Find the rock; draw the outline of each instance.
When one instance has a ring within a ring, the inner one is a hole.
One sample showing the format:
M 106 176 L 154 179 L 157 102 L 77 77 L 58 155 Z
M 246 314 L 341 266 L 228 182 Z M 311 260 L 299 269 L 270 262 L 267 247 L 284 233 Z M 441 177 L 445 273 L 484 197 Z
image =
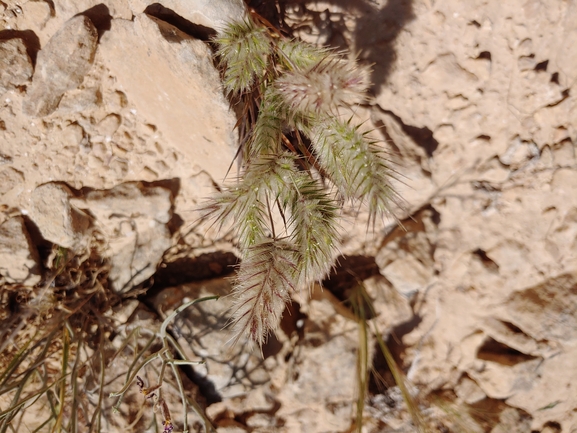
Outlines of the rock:
M 223 95 L 219 75 L 213 64 L 212 54 L 206 44 L 191 37 L 163 21 L 142 14 L 135 17 L 134 21 L 112 20 L 111 30 L 103 35 L 99 52 L 111 74 L 115 76 L 120 89 L 135 106 L 139 114 L 145 117 L 148 123 L 156 126 L 168 143 L 184 155 L 191 165 L 191 172 L 207 171 L 216 182 L 222 181 L 236 151 L 236 139 L 233 131 L 235 120 Z
M 145 186 L 139 183 L 125 183 L 109 190 L 98 190 L 87 193 L 85 197 L 73 200 L 74 205 L 92 214 L 95 218 L 95 223 L 107 237 L 109 248 L 108 252 L 111 262 L 111 268 L 109 277 L 112 288 L 118 292 L 124 293 L 152 276 L 155 272 L 165 252 L 171 245 L 171 235 L 167 225 L 172 216 L 172 199 L 170 190 L 156 186 Z
M 27 22 L 34 26 L 37 26 L 41 28 L 45 27 L 45 26 L 51 17 L 51 5 L 47 2 L 42 2 L 30 1 L 32 2 L 27 2 L 22 5 L 22 12 Z M 33 28 L 32 26 L 27 28 Z
M 230 319 L 233 306 L 229 279 L 218 278 L 164 289 L 151 300 L 165 316 L 186 301 L 219 294 L 220 299 L 196 304 L 181 312 L 174 320 L 172 328 L 189 360 L 205 360 L 206 364 L 194 366 L 195 374 L 203 381 L 207 403 L 219 402 L 207 412 L 222 423 L 216 425 L 219 429 L 232 420 L 248 418 L 246 423 L 267 431 L 304 431 L 310 432 L 343 431 L 350 425 L 349 415 L 355 392 L 356 351 L 358 347 L 358 329 L 356 323 L 345 318 L 336 312 L 334 304 L 317 291 L 310 305 L 308 315 L 303 317 L 305 339 L 297 341 L 297 331 L 290 336 L 283 333 L 289 330 L 289 326 L 282 326 L 278 336 L 270 336 L 269 342 L 263 347 L 264 361 L 258 349 L 250 350 L 241 342 L 233 348 L 229 343 L 231 333 L 223 329 Z M 295 319 L 301 312 L 286 311 L 286 319 Z M 277 430 L 279 423 L 285 427 L 281 430 Z M 298 355 L 294 352 L 298 344 Z M 338 371 L 338 380 L 334 379 Z
M 37 187 L 32 193 L 31 200 L 30 217 L 39 230 L 43 238 L 62 247 L 76 250 L 81 249 L 84 242 L 84 236 L 90 223 L 89 219 L 85 214 L 80 212 L 71 205 L 70 200 L 73 196 L 72 192 L 66 185 L 55 183 L 48 183 Z
M 56 16 L 64 17 L 64 19 L 68 19 L 74 16 L 81 14 L 88 16 L 99 30 L 106 29 L 106 22 L 112 17 L 130 20 L 134 14 L 142 12 L 144 8 L 140 9 L 131 9 L 126 1 L 106 0 L 78 0 L 72 1 L 55 2 L 53 6 Z
M 102 103 L 102 96 L 99 88 L 91 87 L 83 88 L 67 91 L 63 96 L 58 106 L 58 111 L 64 113 L 83 113 L 93 110 L 97 110 Z
M 346 318 L 336 312 L 334 304 L 328 300 L 313 294 L 313 298 L 307 304 L 308 311 L 304 326 L 304 340 L 298 343 L 302 351 L 298 356 L 298 374 L 291 378 L 290 367 L 283 382 L 276 382 L 279 390 L 277 397 L 281 405 L 276 417 L 285 419 L 287 431 L 327 432 L 346 431 L 350 426 L 350 408 L 354 406 L 356 389 L 357 353 L 360 343 L 358 324 Z M 296 418 L 295 413 L 300 414 Z
M 5 194 L 24 182 L 24 176 L 22 172 L 12 167 L 8 167 L 1 171 L 0 172 L 0 194 Z
M 97 31 L 90 19 L 83 15 L 79 15 L 67 21 L 61 29 L 53 36 L 45 47 L 38 53 L 36 67 L 32 84 L 29 89 L 26 99 L 23 104 L 24 113 L 32 117 L 44 117 L 55 111 L 65 92 L 77 88 L 82 82 L 93 62 L 97 44 L 98 36 Z
M 2 275 L 7 283 L 15 283 L 33 286 L 40 282 L 41 276 L 39 257 L 36 248 L 32 242 L 24 224 L 23 217 L 17 216 L 8 219 L 0 225 L 0 275 Z
M 33 67 L 30 58 L 27 53 L 25 44 L 19 37 L 7 40 L 0 40 L 0 95 L 9 90 L 14 89 L 27 83 L 33 75 Z
M 539 431 L 544 424 L 555 421 L 560 423 L 563 427 L 562 431 L 572 432 L 577 424 L 577 414 L 574 410 L 575 402 L 574 379 L 577 375 L 577 349 L 575 345 L 567 347 L 560 355 L 541 361 L 532 374 L 532 380 L 525 384 L 525 389 L 506 400 L 507 404 L 524 410 L 534 416 L 530 431 Z
M 463 401 L 468 404 L 473 404 L 486 398 L 487 396 L 477 384 L 475 381 L 466 376 L 464 376 L 455 387 L 455 392 L 458 397 Z
M 577 310 L 577 272 L 549 279 L 536 286 L 514 292 L 503 304 L 503 308 L 500 315 L 509 319 L 513 324 L 538 341 L 555 341 L 566 343 L 577 341 L 577 318 L 575 314 Z
M 394 261 L 382 270 L 383 275 L 392 283 L 397 291 L 410 298 L 415 292 L 425 289 L 432 275 L 430 270 L 425 267 L 413 256 L 408 255 L 406 257 L 400 258 Z
M 490 433 L 524 433 L 532 430 L 531 427 L 531 417 L 522 411 L 512 407 L 504 409 L 499 416 L 499 424 L 492 429 L 491 429 Z
M 223 27 L 225 23 L 235 20 L 242 20 L 247 12 L 245 4 L 242 0 L 166 0 L 161 3 L 164 7 L 170 9 L 187 20 L 198 25 L 214 29 L 218 31 Z M 157 2 L 153 0 L 130 0 L 129 3 L 133 11 L 143 11 L 148 6 Z
M 373 320 L 382 334 L 385 335 L 396 326 L 406 323 L 414 318 L 414 314 L 411 307 L 409 299 L 404 295 L 384 277 L 380 276 L 375 276 L 363 281 L 363 284 L 369 297 L 371 298 L 376 316 Z
M 401 28 L 393 28 L 394 41 L 387 40 L 388 4 L 374 15 L 382 19 L 377 24 L 372 17 L 360 18 L 358 36 L 367 35 L 370 39 L 358 38 L 356 48 L 376 64 L 374 78 L 377 88 L 377 103 L 383 110 L 390 111 L 408 124 L 430 130 L 439 143 L 435 156 L 433 178 L 440 187 L 457 170 L 476 165 L 475 158 L 483 159 L 505 152 L 511 139 L 518 135 L 522 141 L 533 142 L 540 148 L 549 141 L 558 126 L 569 126 L 573 132 L 575 123 L 561 117 L 576 109 L 558 107 L 566 97 L 577 73 L 575 38 L 575 8 L 556 3 L 549 8 L 537 2 L 519 0 L 500 7 L 485 4 L 471 9 L 455 2 L 423 7 L 422 13 L 415 13 Z M 432 30 L 440 26 L 447 30 L 441 33 Z M 394 51 L 394 61 L 384 53 Z M 376 31 L 372 23 L 376 23 L 383 31 Z M 480 136 L 484 142 L 476 144 Z M 404 12 L 400 7 L 394 12 Z

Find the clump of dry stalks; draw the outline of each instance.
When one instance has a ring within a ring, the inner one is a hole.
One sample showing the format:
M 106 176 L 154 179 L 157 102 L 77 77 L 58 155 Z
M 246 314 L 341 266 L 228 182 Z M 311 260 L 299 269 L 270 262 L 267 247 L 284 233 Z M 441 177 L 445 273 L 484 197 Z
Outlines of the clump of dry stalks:
M 207 433 L 215 430 L 184 387 L 178 366 L 190 364 L 182 350 L 167 331 L 168 324 L 181 310 L 207 298 L 185 303 L 165 320 L 158 330 L 135 326 L 127 328 L 118 315 L 126 301 L 111 290 L 108 283 L 109 263 L 103 258 L 104 240 L 96 234 L 88 248 L 80 255 L 54 245 L 47 264 L 47 277 L 35 288 L 3 285 L 0 291 L 0 409 L 0 432 L 32 431 L 37 432 L 99 432 L 112 429 L 130 431 L 155 424 L 157 415 L 165 433 L 169 433 L 175 428 L 175 419 L 164 396 L 164 388 L 181 397 L 182 411 L 177 413 L 178 425 L 187 430 L 189 408 L 196 412 Z M 140 393 L 148 397 L 140 401 L 141 409 L 134 414 L 135 397 Z M 153 385 L 146 387 L 139 375 L 153 377 Z M 151 417 L 144 409 L 152 404 L 156 413 Z M 132 403 L 123 405 L 123 400 L 129 393 Z M 106 395 L 108 389 L 117 391 Z

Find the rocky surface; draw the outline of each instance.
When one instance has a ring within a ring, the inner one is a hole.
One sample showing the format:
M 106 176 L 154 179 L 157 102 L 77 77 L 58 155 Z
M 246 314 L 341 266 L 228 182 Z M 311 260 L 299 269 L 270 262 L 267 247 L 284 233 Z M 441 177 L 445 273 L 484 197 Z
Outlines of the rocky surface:
M 42 237 L 46 240 L 62 247 L 74 250 L 81 250 L 85 243 L 83 239 L 90 224 L 89 219 L 84 213 L 80 212 L 70 204 L 70 200 L 73 196 L 72 191 L 66 185 L 55 183 L 49 183 L 38 186 L 32 193 L 30 199 L 31 204 L 29 214 L 30 217 L 39 230 Z
M 6 91 L 15 89 L 19 86 L 26 84 L 31 78 L 33 71 L 32 63 L 26 51 L 26 47 L 23 41 L 19 38 L 13 38 L 0 41 L 0 59 L 1 63 L 0 76 L 0 92 L 5 93 Z
M 296 295 L 278 336 L 271 339 L 261 354 L 240 347 L 227 351 L 228 298 L 183 313 L 175 323 L 174 334 L 190 358 L 207 361 L 190 375 L 217 431 L 348 432 L 355 414 L 357 357 L 362 339 L 354 314 L 343 304 L 359 276 L 376 310 L 371 322 L 387 340 L 432 431 L 454 432 L 577 432 L 577 97 L 577 3 L 518 0 L 502 3 L 418 0 L 339 2 L 279 2 L 286 21 L 301 39 L 358 52 L 362 60 L 372 64 L 373 100 L 355 113 L 372 124 L 397 164 L 399 193 L 406 200 L 401 229 L 390 220 L 375 233 L 366 234 L 363 215 L 349 217 L 343 235 L 341 270 L 307 301 L 306 293 Z M 148 300 L 160 316 L 132 315 L 134 326 L 144 317 L 157 324 L 186 299 L 212 294 L 227 295 L 230 283 L 220 278 L 190 282 L 224 274 L 234 262 L 227 236 L 196 225 L 195 205 L 221 185 L 236 151 L 235 117 L 221 89 L 210 46 L 200 38 L 215 32 L 228 17 L 241 17 L 247 10 L 240 2 L 114 0 L 49 2 L 2 0 L 0 10 L 0 283 L 34 285 L 42 280 L 46 243 L 78 251 L 96 230 L 108 244 L 112 287 L 125 296 L 152 286 Z M 366 432 L 415 431 L 372 336 L 367 340 L 373 367 L 364 419 Z
M 103 233 L 108 243 L 108 258 L 112 261 L 109 278 L 112 289 L 117 292 L 125 292 L 150 278 L 156 271 L 165 253 L 172 244 L 168 224 L 172 217 L 172 193 L 168 188 L 157 186 L 145 186 L 140 183 L 123 183 L 109 190 L 96 190 L 85 193 L 83 197 L 71 200 L 71 204 L 78 209 L 83 210 L 94 218 L 93 224 Z
M 36 61 L 35 70 L 32 83 L 27 90 L 27 96 L 24 101 L 22 109 L 24 113 L 32 117 L 43 117 L 53 113 L 66 91 L 75 89 L 82 83 L 86 74 L 92 65 L 97 43 L 97 32 L 92 22 L 88 17 L 80 15 L 69 20 L 50 40 L 39 52 Z
M 6 283 L 18 283 L 33 286 L 41 281 L 41 273 L 39 259 L 36 247 L 32 242 L 25 226 L 23 218 L 19 216 L 10 217 L 0 225 L 0 273 L 4 278 Z

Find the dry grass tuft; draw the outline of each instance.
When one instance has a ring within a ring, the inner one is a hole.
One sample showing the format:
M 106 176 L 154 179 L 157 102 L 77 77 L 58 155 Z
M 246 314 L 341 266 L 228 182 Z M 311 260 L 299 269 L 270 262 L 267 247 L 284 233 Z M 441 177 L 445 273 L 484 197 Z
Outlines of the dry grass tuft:
M 175 425 L 182 425 L 186 431 L 189 408 L 195 410 L 206 432 L 214 431 L 202 411 L 184 388 L 178 365 L 190 364 L 168 332 L 169 321 L 180 311 L 196 302 L 187 303 L 174 313 L 157 329 L 129 327 L 119 321 L 119 312 L 125 304 L 124 300 L 110 289 L 108 283 L 109 264 L 102 254 L 106 245 L 96 231 L 89 247 L 79 255 L 55 246 L 48 260 L 47 278 L 37 287 L 3 286 L 0 293 L 0 433 L 24 431 L 39 432 L 98 432 L 106 430 L 130 430 L 157 423 L 161 425 L 165 433 L 170 433 Z M 181 411 L 171 414 L 167 400 L 178 403 L 171 395 L 180 395 Z M 143 377 L 157 377 L 156 385 L 146 388 L 139 374 Z M 152 415 L 143 409 L 150 404 L 156 409 Z M 148 398 L 138 398 L 139 392 Z M 119 390 L 113 395 L 108 391 Z M 141 410 L 133 410 L 140 404 Z

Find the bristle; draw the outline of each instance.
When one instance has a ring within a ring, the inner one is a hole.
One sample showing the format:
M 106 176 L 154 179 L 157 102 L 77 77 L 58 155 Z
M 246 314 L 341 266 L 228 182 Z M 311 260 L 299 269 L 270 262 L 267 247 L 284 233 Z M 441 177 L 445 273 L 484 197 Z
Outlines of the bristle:
M 364 134 L 360 132 L 359 127 L 347 122 L 332 118 L 316 126 L 311 132 L 311 142 L 322 166 L 336 186 L 343 197 L 350 201 L 364 201 L 369 208 L 369 220 L 373 221 L 378 215 L 392 213 L 392 199 L 395 194 L 391 182 L 393 178 L 393 173 L 379 148 Z

